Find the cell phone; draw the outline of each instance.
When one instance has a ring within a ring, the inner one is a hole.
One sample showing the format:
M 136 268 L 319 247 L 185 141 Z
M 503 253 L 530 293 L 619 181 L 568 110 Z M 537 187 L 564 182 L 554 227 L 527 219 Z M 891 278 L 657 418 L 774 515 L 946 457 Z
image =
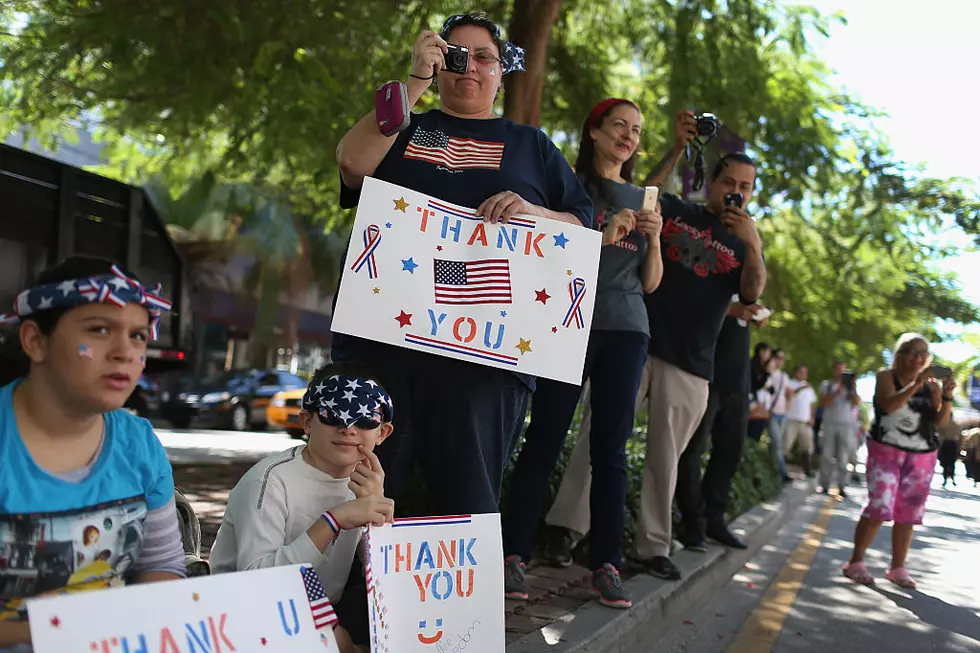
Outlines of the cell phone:
M 649 186 L 645 188 L 643 203 L 642 208 L 645 210 L 654 210 L 656 207 L 658 199 L 659 191 L 658 187 L 654 186 Z
M 930 373 L 934 378 L 940 379 L 951 378 L 953 373 L 951 368 L 944 366 L 934 365 L 930 367 Z
M 740 193 L 731 193 L 725 195 L 723 201 L 725 206 L 735 206 L 738 208 L 743 208 L 744 196 Z
M 375 103 L 376 118 L 379 130 L 384 136 L 391 136 L 404 130 L 410 125 L 411 119 L 406 85 L 400 81 L 391 81 L 381 86 L 376 92 Z
M 849 389 L 853 389 L 855 384 L 856 376 L 854 372 L 849 370 L 845 370 L 842 374 L 842 384 L 845 388 Z

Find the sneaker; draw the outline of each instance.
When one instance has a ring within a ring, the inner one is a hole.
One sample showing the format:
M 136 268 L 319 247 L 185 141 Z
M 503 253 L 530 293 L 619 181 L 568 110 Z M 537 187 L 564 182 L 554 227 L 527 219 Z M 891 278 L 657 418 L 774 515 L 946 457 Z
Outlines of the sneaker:
M 567 568 L 573 564 L 573 552 L 575 541 L 570 531 L 561 527 L 549 527 L 547 535 L 547 539 L 543 553 L 544 563 L 552 567 Z
M 620 609 L 629 609 L 632 605 L 632 601 L 628 593 L 623 586 L 619 570 L 609 563 L 605 563 L 601 568 L 593 572 L 591 588 L 592 593 L 597 595 L 599 603 L 608 607 Z
M 643 565 L 650 574 L 668 580 L 679 580 L 682 576 L 680 569 L 675 565 L 669 557 L 665 556 L 656 556 L 650 559 L 642 561 Z
M 727 547 L 738 549 L 748 549 L 747 545 L 730 531 L 726 524 L 722 523 L 709 523 L 707 530 L 708 537 Z
M 512 555 L 505 558 L 505 597 L 511 599 L 527 601 L 528 599 L 529 587 L 526 578 L 526 565 L 520 556 Z

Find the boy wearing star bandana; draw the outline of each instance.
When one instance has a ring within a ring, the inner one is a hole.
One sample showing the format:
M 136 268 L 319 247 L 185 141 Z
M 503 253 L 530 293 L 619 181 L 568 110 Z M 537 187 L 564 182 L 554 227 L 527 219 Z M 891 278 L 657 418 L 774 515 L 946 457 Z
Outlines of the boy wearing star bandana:
M 343 593 L 364 526 L 392 522 L 395 502 L 383 496 L 384 473 L 373 450 L 392 433 L 393 404 L 388 394 L 372 376 L 355 364 L 335 364 L 316 371 L 303 398 L 301 418 L 309 442 L 260 461 L 244 475 L 229 495 L 226 511 L 211 551 L 211 566 L 215 573 L 240 571 L 296 564 L 310 564 L 319 575 L 331 602 L 336 605 Z

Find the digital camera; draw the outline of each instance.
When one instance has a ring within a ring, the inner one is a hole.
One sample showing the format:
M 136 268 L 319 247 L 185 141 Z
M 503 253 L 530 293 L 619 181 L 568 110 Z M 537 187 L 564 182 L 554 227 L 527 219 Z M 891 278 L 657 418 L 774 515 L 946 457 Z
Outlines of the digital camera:
M 702 113 L 695 116 L 697 132 L 699 137 L 709 140 L 717 136 L 721 129 L 722 125 L 720 121 L 714 114 L 708 113 Z
M 469 51 L 467 47 L 458 45 L 448 44 L 445 56 L 445 71 L 461 75 L 466 74 L 468 66 Z

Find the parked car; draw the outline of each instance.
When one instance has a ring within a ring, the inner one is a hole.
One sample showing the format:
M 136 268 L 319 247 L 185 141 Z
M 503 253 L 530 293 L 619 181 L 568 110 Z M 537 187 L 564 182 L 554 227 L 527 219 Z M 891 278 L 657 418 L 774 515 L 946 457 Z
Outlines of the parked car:
M 282 391 L 305 389 L 307 384 L 301 377 L 281 370 L 262 370 L 250 369 L 225 372 L 202 381 L 182 379 L 176 390 L 169 393 L 163 407 L 162 417 L 170 421 L 176 428 L 205 427 L 217 427 L 243 431 L 266 426 L 266 410 L 273 396 Z
M 159 383 L 142 376 L 136 386 L 124 405 L 124 409 L 128 409 L 140 417 L 148 418 L 152 418 L 158 415 L 161 405 L 161 397 Z
M 306 435 L 300 423 L 301 402 L 307 388 L 299 389 L 280 392 L 273 396 L 266 411 L 266 419 L 269 427 L 285 429 L 290 436 L 296 439 L 303 439 Z

